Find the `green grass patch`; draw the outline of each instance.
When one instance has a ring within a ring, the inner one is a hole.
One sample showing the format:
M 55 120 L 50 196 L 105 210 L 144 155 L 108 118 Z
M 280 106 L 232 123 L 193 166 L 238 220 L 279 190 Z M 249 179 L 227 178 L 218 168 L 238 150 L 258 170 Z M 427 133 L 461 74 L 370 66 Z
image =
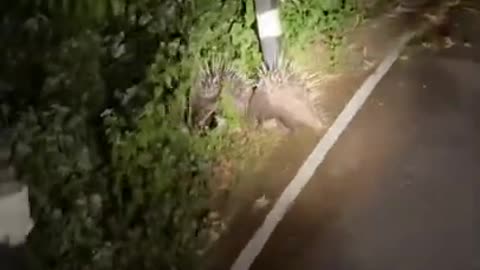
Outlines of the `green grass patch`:
M 281 12 L 282 21 L 285 29 L 285 38 L 287 46 L 287 53 L 291 58 L 296 60 L 301 66 L 314 67 L 320 69 L 335 67 L 341 54 L 343 44 L 344 44 L 346 32 L 363 19 L 363 10 L 356 0 L 336 1 L 314 0 L 288 0 L 283 2 L 282 1 Z M 312 58 L 317 62 L 312 64 Z

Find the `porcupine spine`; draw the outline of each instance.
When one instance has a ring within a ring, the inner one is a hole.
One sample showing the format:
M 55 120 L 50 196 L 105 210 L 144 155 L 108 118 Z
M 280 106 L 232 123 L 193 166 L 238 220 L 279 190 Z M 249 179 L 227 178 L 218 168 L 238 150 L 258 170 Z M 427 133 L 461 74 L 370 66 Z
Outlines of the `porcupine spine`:
M 200 67 L 200 71 L 198 72 L 193 85 L 190 98 L 190 107 L 192 124 L 196 127 L 201 127 L 208 126 L 211 122 L 212 116 L 216 109 L 217 104 L 216 104 L 221 92 L 221 85 L 222 67 L 221 62 L 217 62 L 214 60 L 204 62 Z
M 226 65 L 224 61 L 220 60 L 212 60 L 203 65 L 194 88 L 192 98 L 191 107 L 194 123 L 198 126 L 205 126 L 209 122 L 213 121 L 214 116 L 218 113 L 218 104 L 223 95 L 228 95 L 233 98 L 235 109 L 239 112 L 241 116 L 245 116 L 250 98 L 252 94 L 252 86 L 249 80 L 242 74 L 236 71 L 232 68 Z
M 249 102 L 253 93 L 253 84 L 245 75 L 234 70 L 230 68 L 225 70 L 224 77 L 223 76 L 224 88 L 225 94 L 231 96 L 233 99 L 235 108 L 241 116 L 245 116 L 248 108 Z
M 303 80 L 306 78 L 312 79 L 312 76 L 303 76 L 294 70 L 288 62 L 282 65 L 282 67 L 274 71 L 263 72 L 251 100 L 249 111 L 249 116 L 257 121 L 258 124 L 271 119 L 276 119 L 284 126 L 292 131 L 305 126 L 312 128 L 318 132 L 322 127 L 321 123 L 316 115 L 315 110 L 309 100 L 307 92 L 309 91 L 308 83 Z

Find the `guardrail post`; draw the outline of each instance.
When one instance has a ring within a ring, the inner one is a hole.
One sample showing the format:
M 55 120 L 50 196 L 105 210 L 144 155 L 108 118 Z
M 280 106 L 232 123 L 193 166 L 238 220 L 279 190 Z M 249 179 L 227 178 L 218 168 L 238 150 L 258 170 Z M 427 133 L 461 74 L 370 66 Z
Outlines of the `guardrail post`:
M 255 0 L 256 15 L 257 21 L 258 35 L 260 39 L 261 47 L 264 60 L 268 70 L 272 70 L 277 69 L 282 47 L 282 31 L 279 10 L 279 0 Z

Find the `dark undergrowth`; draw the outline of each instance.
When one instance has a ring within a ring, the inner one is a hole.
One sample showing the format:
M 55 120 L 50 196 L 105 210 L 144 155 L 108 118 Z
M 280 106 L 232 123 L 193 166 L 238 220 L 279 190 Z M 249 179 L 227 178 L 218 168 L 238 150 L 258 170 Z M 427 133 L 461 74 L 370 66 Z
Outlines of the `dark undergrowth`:
M 20 180 L 29 184 L 33 217 L 36 224 L 29 238 L 29 247 L 44 269 L 60 270 L 143 269 L 194 269 L 199 267 L 202 252 L 210 240 L 210 226 L 208 218 L 215 164 L 226 159 L 244 160 L 253 147 L 250 141 L 240 140 L 238 128 L 231 119 L 230 128 L 202 135 L 192 131 L 189 125 L 188 99 L 193 81 L 202 61 L 220 56 L 234 68 L 254 79 L 261 60 L 257 39 L 253 1 L 171 0 L 143 0 L 134 2 L 121 0 L 57 1 L 3 1 L 0 5 L 0 57 L 5 60 L 0 68 L 0 113 L 2 126 L 14 129 L 13 160 Z M 319 33 L 331 49 L 335 49 L 341 39 L 340 33 L 351 17 L 359 15 L 360 10 L 353 1 L 285 1 L 282 11 L 289 47 L 296 49 L 309 42 Z

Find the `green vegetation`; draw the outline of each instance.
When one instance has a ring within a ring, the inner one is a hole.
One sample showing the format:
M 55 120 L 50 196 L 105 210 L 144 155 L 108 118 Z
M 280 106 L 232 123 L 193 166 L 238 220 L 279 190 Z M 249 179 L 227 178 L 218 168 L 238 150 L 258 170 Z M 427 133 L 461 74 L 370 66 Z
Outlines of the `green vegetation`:
M 172 0 L 156 0 L 126 1 L 120 0 L 58 1 L 18 1 L 1 1 L 0 6 L 0 56 L 5 62 L 0 68 L 0 118 L 2 125 L 15 128 L 14 159 L 20 178 L 30 184 L 33 215 L 36 222 L 29 244 L 46 269 L 72 270 L 131 269 L 192 269 L 198 266 L 198 253 L 208 242 L 208 216 L 213 164 L 225 156 L 239 157 L 238 148 L 246 144 L 239 139 L 237 117 L 230 109 L 231 101 L 225 100 L 224 112 L 230 128 L 202 136 L 190 131 L 188 124 L 188 96 L 194 78 L 202 61 L 220 56 L 234 68 L 253 78 L 261 62 L 255 31 L 254 1 L 246 0 L 223 1 L 205 0 L 180 1 Z M 282 9 L 290 48 L 298 48 L 313 40 L 319 32 L 332 49 L 337 46 L 344 19 L 355 12 L 355 5 L 349 2 L 325 5 L 323 1 L 285 1 Z
M 311 61 L 311 47 L 320 44 L 327 49 L 323 52 L 329 54 L 328 57 L 320 57 L 329 61 L 321 66 L 333 66 L 337 63 L 339 51 L 342 47 L 344 40 L 346 30 L 350 28 L 361 20 L 365 11 L 362 7 L 361 1 L 357 0 L 285 0 L 282 4 L 281 14 L 282 20 L 285 30 L 285 37 L 288 50 L 288 55 L 295 58 L 302 64 L 310 64 L 305 62 Z M 319 59 L 317 55 L 312 59 Z

